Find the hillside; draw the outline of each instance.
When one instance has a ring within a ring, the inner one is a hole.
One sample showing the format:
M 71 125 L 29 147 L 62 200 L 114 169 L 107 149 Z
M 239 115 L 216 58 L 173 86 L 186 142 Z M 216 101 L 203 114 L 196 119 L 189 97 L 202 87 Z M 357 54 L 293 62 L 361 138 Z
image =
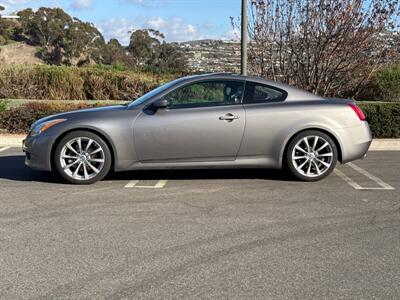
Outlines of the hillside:
M 98 28 L 92 23 L 82 21 L 70 15 L 60 8 L 41 7 L 35 11 L 29 8 L 17 12 L 18 19 L 4 19 L 0 17 L 0 45 L 8 45 L 17 42 L 22 42 L 35 47 L 41 54 L 37 57 L 47 64 L 54 65 L 83 66 L 100 64 L 105 65 L 123 65 L 128 68 L 148 69 L 166 72 L 186 70 L 186 63 L 182 54 L 176 46 L 166 42 L 163 34 L 157 30 L 149 29 L 139 29 L 132 31 L 128 46 L 124 47 L 114 38 L 107 42 Z M 7 46 L 4 50 L 2 57 L 3 63 L 41 63 L 41 61 L 35 58 L 35 48 L 11 46 L 12 54 L 10 55 Z
M 24 43 L 13 43 L 8 45 L 0 46 L 0 65 L 19 64 L 43 64 L 43 61 L 35 56 L 36 52 L 36 47 L 28 45 Z
M 192 72 L 232 72 L 236 73 L 240 72 L 240 42 L 231 40 L 216 40 L 206 39 L 204 40 L 198 40 L 176 43 L 182 52 L 187 62 L 188 66 Z

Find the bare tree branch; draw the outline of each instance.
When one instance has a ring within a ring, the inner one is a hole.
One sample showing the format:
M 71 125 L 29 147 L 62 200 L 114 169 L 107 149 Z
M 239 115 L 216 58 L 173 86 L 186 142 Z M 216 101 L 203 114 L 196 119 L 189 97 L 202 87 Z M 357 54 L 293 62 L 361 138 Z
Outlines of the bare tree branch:
M 399 30 L 399 0 L 250 0 L 249 27 L 250 46 L 249 53 L 249 59 L 250 73 L 271 79 L 285 82 L 325 96 L 349 96 L 357 94 L 362 85 L 371 75 L 378 65 L 385 63 L 394 58 L 399 59 L 398 54 L 388 50 L 385 38 L 385 34 Z M 239 29 L 239 23 L 232 18 L 232 27 Z

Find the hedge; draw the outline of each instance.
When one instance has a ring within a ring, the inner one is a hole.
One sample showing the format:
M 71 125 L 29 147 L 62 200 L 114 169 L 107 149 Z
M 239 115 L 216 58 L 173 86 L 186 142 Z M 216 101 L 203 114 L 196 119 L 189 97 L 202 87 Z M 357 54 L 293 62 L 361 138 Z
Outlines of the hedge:
M 398 64 L 393 66 L 379 70 L 375 75 L 373 79 L 373 84 L 374 82 L 376 86 L 380 97 L 384 101 L 400 101 L 400 64 Z
M 171 80 L 178 75 L 174 75 L 164 74 L 160 75 L 129 70 L 113 68 L 85 67 L 49 66 L 47 65 L 12 65 L 0 67 L 0 98 L 7 99 L 36 99 L 73 100 L 133 100 L 160 85 Z
M 98 102 L 86 102 L 72 103 L 53 102 L 49 103 L 37 102 L 30 102 L 17 107 L 4 111 L 0 113 L 0 128 L 2 132 L 13 133 L 27 133 L 32 123 L 39 119 L 50 115 L 68 111 L 86 108 L 89 108 L 104 105 Z
M 400 138 L 400 103 L 398 102 L 389 103 L 377 102 L 358 102 L 358 104 L 365 114 L 368 121 L 374 138 Z
M 53 101 L 45 102 L 40 102 L 26 103 L 19 106 L 11 108 L 0 113 L 0 130 L 12 133 L 25 133 L 31 124 L 38 119 L 49 115 L 71 110 L 106 105 L 110 103 L 99 101 L 101 102 L 88 101 L 76 103 L 69 103 Z M 365 114 L 370 125 L 374 138 L 400 138 L 400 103 L 363 102 L 357 102 Z
M 400 63 L 394 65 L 385 67 L 376 71 L 368 81 L 362 84 L 361 89 L 357 95 L 356 98 L 361 101 L 369 101 L 396 102 L 400 102 Z

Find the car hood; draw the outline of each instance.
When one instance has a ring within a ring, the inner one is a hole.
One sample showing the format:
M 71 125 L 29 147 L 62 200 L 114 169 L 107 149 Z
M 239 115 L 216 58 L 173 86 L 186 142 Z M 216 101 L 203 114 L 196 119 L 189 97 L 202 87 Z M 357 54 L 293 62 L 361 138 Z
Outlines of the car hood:
M 97 115 L 107 113 L 111 111 L 125 110 L 129 109 L 124 105 L 112 105 L 110 106 L 106 106 L 86 109 L 82 109 L 61 113 L 52 115 L 42 118 L 38 120 L 32 124 L 32 127 L 43 122 L 49 121 L 62 118 L 63 119 L 72 119 L 86 115 L 95 114 Z

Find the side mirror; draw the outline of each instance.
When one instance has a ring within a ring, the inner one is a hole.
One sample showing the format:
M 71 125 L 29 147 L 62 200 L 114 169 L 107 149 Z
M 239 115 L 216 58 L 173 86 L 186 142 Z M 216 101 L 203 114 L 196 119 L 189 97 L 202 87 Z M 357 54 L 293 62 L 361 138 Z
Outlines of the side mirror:
M 154 108 L 159 109 L 164 109 L 168 107 L 168 101 L 165 99 L 160 99 L 158 100 L 157 100 L 152 104 Z

